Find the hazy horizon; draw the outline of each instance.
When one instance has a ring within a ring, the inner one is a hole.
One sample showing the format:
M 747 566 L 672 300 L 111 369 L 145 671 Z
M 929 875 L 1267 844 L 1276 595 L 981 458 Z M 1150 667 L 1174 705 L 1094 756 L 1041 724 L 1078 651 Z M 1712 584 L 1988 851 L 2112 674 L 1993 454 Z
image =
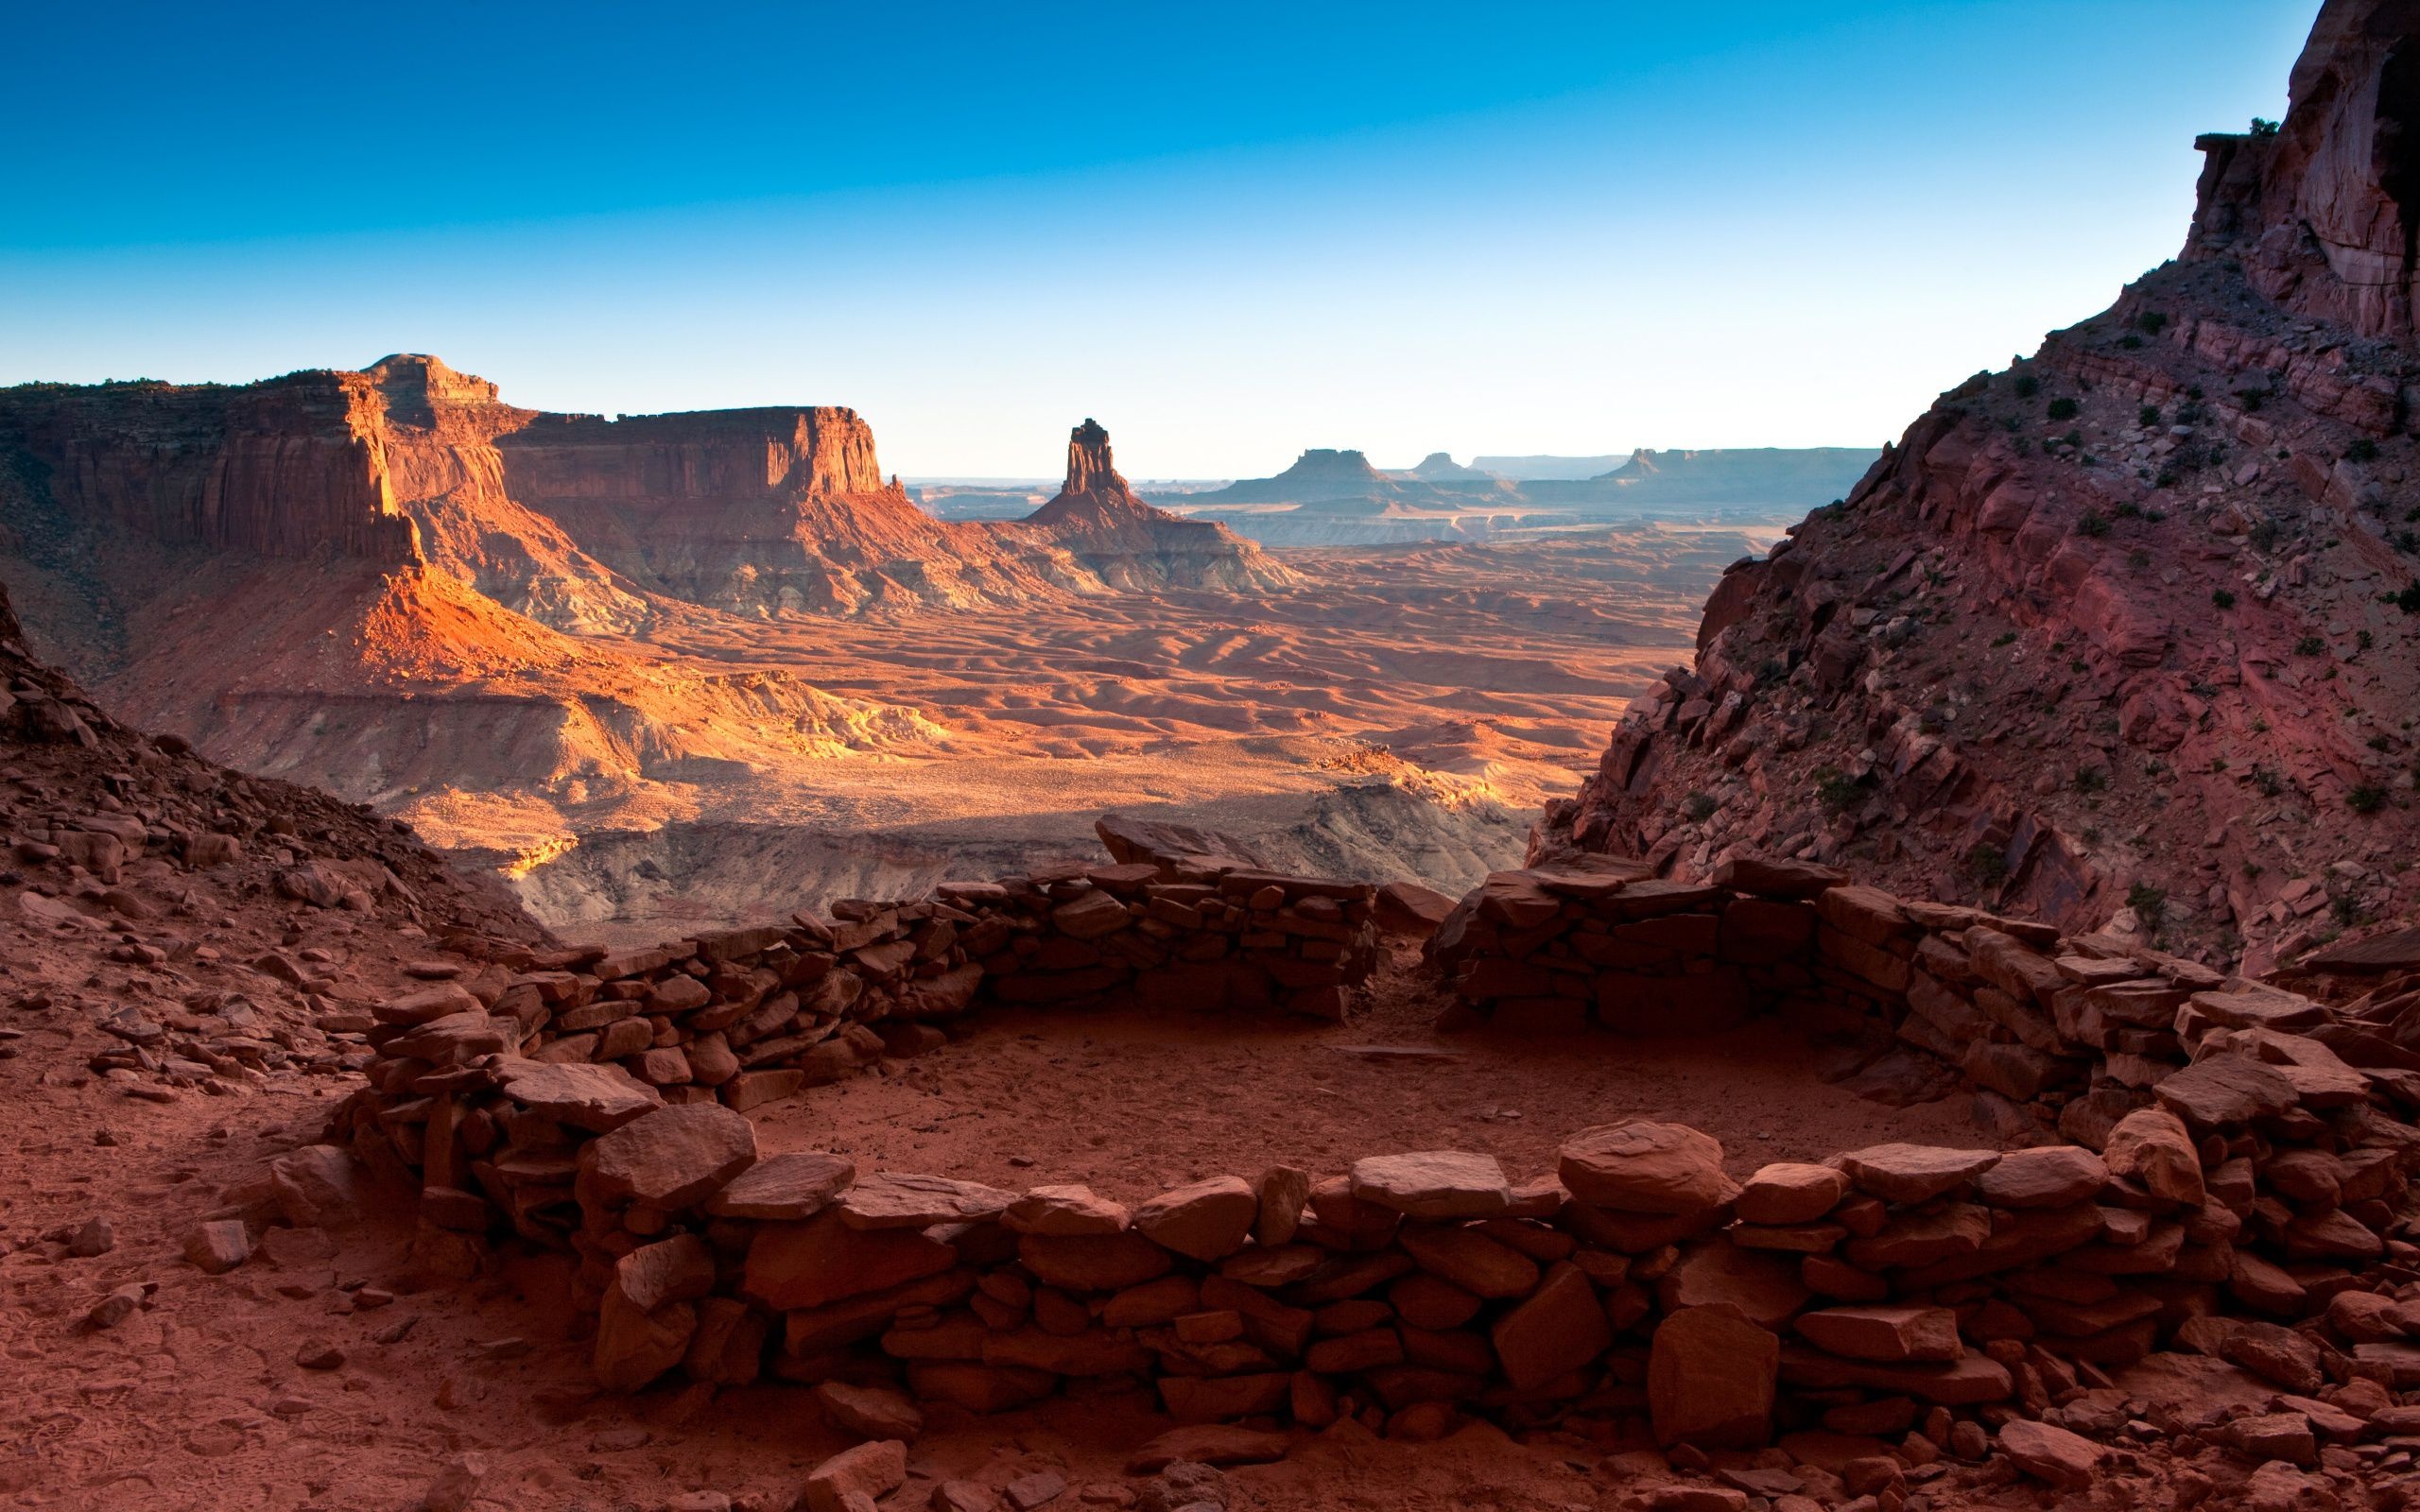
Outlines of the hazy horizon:
M 1166 479 L 1270 476 L 1309 446 L 1357 447 L 1389 468 L 1423 457 L 1755 446 L 1880 446 L 1942 390 L 2095 309 L 2181 244 L 2191 207 L 2195 134 L 2283 113 L 2282 79 L 2312 16 L 2309 0 L 1861 3 L 1735 6 L 1712 22 L 1632 7 L 1528 7 L 1478 30 L 1442 6 L 1175 13 L 1058 10 L 1049 26 L 967 6 L 854 18 L 844 37 L 792 10 L 721 12 L 659 31 L 638 8 L 598 7 L 573 31 L 467 11 L 409 26 L 347 12 L 41 12 L 21 23 L 21 59 L 111 56 L 106 75 L 58 68 L 19 81 L 21 180 L 0 212 L 0 379 L 230 381 L 428 351 L 531 407 L 618 414 L 786 403 L 848 404 L 873 424 L 884 468 L 916 477 L 1053 477 L 1073 422 L 1098 416 L 1130 475 Z

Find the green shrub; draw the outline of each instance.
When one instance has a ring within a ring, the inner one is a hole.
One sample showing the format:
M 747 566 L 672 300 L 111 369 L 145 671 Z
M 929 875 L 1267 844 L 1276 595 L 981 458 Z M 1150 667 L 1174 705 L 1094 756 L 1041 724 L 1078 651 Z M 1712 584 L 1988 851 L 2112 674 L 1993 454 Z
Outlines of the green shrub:
M 2107 536 L 2112 528 L 2109 521 L 2093 508 L 2087 507 L 2078 522 L 2077 528 L 2080 533 L 2088 537 L 2098 538 Z
M 2087 794 L 2098 793 L 2105 788 L 2107 782 L 2107 773 L 2103 768 L 2093 766 L 2084 766 L 2077 769 L 2073 778 L 2073 784 L 2077 791 Z
M 2008 868 L 2004 852 L 2000 848 L 1985 842 L 1978 842 L 1966 852 L 1965 863 L 1968 870 L 1978 882 L 1988 887 L 1996 887 L 2004 883 L 2008 875 Z
M 2014 643 L 2018 638 L 2016 632 L 2012 630 L 2003 632 L 1995 638 L 1991 644 L 1994 649 L 2000 648 Z
M 1827 813 L 1837 815 L 1844 812 L 1858 802 L 1861 796 L 1861 785 L 1830 765 L 1818 767 L 1813 774 L 1819 801 Z
M 2138 408 L 2138 422 L 2142 427 L 2149 428 L 2158 427 L 2162 422 L 2162 415 L 2158 406 L 2146 404 Z
M 2137 549 L 2129 552 L 2128 562 L 2131 570 L 2140 572 L 2150 568 L 2152 561 L 2151 554 L 2147 550 Z
M 2358 464 L 2365 464 L 2376 460 L 2379 455 L 2379 449 L 2374 438 L 2360 438 L 2349 444 L 2344 455 L 2344 460 Z
M 2308 635 L 2299 639 L 2294 647 L 2294 654 L 2307 657 L 2326 655 L 2328 648 L 2325 639 L 2317 635 Z
M 2388 796 L 2385 788 L 2373 784 L 2364 783 L 2355 786 L 2347 796 L 2347 804 L 2354 812 L 2364 815 L 2374 813 L 2385 804 Z
M 2237 601 L 2236 594 L 2227 589 L 2221 588 L 2213 591 L 2211 597 L 2213 605 L 2220 610 L 2233 609 Z
M 2047 408 L 2047 418 L 2054 422 L 2074 418 L 2080 411 L 2080 404 L 2073 398 L 2065 396 L 2051 400 Z
M 1714 796 L 1703 791 L 1692 791 L 1685 797 L 1682 806 L 1683 813 L 1691 822 L 1702 822 L 1719 810 L 1720 802 Z
M 2135 323 L 2145 333 L 2156 335 L 2163 330 L 2169 318 L 2165 313 L 2156 311 L 2145 311 L 2137 316 Z
M 2029 399 L 2034 396 L 2039 390 L 2039 379 L 2031 372 L 2020 371 L 2014 375 L 2012 387 L 2015 397 Z
M 2156 931 L 2164 916 L 2168 899 L 2167 890 L 2148 883 L 2136 883 L 2130 887 L 2127 896 L 2127 904 L 2147 926 Z
M 2250 123 L 2249 135 L 2257 138 L 2276 137 L 2281 129 L 2278 121 L 2255 116 Z

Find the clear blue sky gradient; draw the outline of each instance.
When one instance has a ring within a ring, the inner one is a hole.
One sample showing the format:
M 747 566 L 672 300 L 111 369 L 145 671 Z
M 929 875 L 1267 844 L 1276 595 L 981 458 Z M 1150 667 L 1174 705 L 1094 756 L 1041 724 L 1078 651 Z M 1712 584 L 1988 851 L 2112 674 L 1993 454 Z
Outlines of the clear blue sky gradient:
M 873 421 L 885 464 L 912 475 L 1055 473 L 1070 423 L 1098 415 L 1131 476 L 1233 476 L 1272 472 L 1306 445 L 1363 446 L 1382 467 L 1434 451 L 1601 453 L 1634 446 L 1879 444 L 1942 389 L 2091 312 L 2181 244 L 2199 163 L 2191 136 L 2276 114 L 2315 0 L 1847 0 L 1726 5 L 1465 5 L 327 6 L 313 6 L 36 7 L 14 18 L 4 61 L 11 145 L 0 173 L 0 383 L 141 376 L 227 382 L 421 350 L 497 381 L 518 404 L 607 413 L 779 403 L 850 404 Z

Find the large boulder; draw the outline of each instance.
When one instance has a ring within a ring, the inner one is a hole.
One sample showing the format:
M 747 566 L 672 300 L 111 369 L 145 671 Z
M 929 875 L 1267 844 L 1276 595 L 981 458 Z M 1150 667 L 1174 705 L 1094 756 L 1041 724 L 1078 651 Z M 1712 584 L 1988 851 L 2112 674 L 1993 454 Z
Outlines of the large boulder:
M 1722 1170 L 1723 1149 L 1712 1137 L 1684 1125 L 1636 1120 L 1582 1129 L 1566 1140 L 1559 1153 L 1558 1175 L 1574 1200 L 1619 1211 L 1675 1216 L 1707 1211 L 1734 1201 L 1741 1189 Z
M 1780 1355 L 1780 1340 L 1727 1306 L 1685 1308 L 1665 1317 L 1655 1330 L 1650 1356 L 1648 1388 L 1653 1430 L 1658 1442 L 1667 1447 L 1685 1443 L 1701 1449 L 1753 1449 L 1769 1440 Z
M 1510 1185 L 1495 1157 L 1460 1151 L 1428 1151 L 1361 1159 L 1350 1170 L 1350 1194 L 1357 1200 L 1391 1209 L 1415 1219 L 1441 1220 L 1492 1217 L 1505 1212 L 1511 1202 Z
M 716 1103 L 691 1103 L 657 1108 L 589 1143 L 579 1153 L 579 1179 L 582 1195 L 607 1203 L 636 1202 L 667 1211 L 683 1208 L 709 1197 L 756 1160 L 754 1128 L 746 1117 Z

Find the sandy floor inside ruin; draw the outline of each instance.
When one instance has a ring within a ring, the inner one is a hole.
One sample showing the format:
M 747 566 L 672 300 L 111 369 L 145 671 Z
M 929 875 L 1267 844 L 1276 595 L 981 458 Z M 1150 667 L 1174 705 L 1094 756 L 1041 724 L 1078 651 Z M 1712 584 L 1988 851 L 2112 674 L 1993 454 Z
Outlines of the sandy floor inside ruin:
M 1893 1140 L 1968 1146 L 1986 1143 L 1960 1097 L 1896 1109 L 1815 1080 L 1806 1041 L 1772 1020 L 1709 1038 L 1644 1042 L 1591 1033 L 1546 1040 L 1513 1040 L 1479 1031 L 1441 1036 L 1430 1024 L 1447 998 L 1416 972 L 1417 954 L 1400 950 L 1347 1023 L 1120 1010 L 991 1010 L 964 1022 L 961 1037 L 933 1053 L 755 1111 L 764 1149 L 831 1149 L 856 1157 L 861 1169 L 947 1175 L 1008 1188 L 1077 1181 L 1129 1203 L 1186 1181 L 1289 1163 L 1320 1177 L 1343 1174 L 1357 1156 L 1436 1147 L 1493 1153 L 1514 1181 L 1552 1172 L 1561 1141 L 1579 1128 L 1635 1117 L 1690 1125 L 1721 1140 L 1736 1176 L 1772 1160 L 1803 1160 Z

